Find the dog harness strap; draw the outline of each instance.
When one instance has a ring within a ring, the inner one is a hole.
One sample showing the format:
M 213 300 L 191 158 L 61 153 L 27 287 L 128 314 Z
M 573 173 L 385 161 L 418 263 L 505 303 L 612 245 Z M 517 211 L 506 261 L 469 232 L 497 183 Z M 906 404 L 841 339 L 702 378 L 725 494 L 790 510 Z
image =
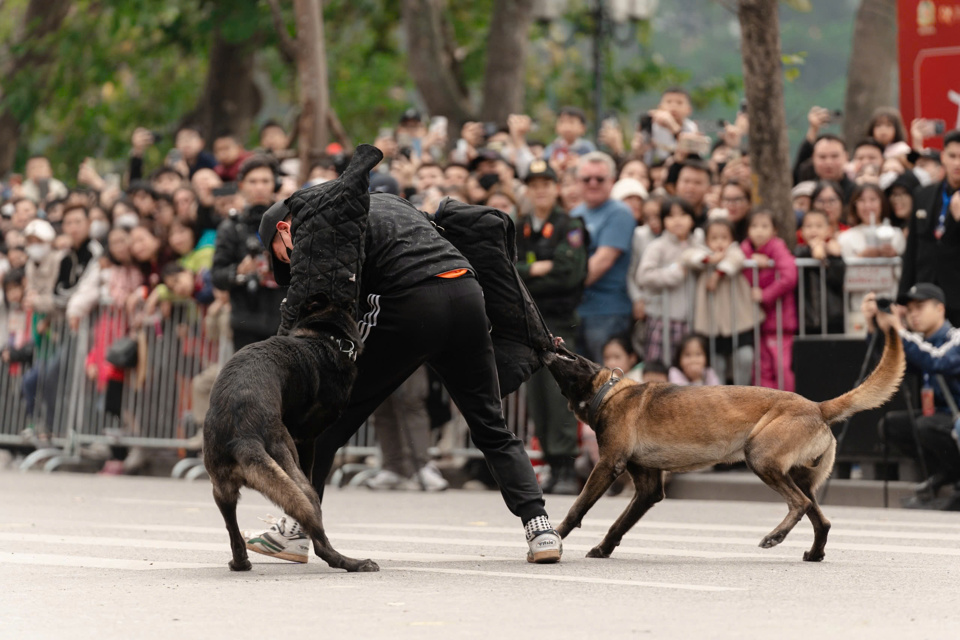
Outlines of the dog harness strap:
M 591 427 L 595 427 L 599 412 L 600 407 L 606 395 L 622 378 L 613 375 L 608 382 L 603 385 L 597 392 L 591 401 L 588 410 L 588 419 Z

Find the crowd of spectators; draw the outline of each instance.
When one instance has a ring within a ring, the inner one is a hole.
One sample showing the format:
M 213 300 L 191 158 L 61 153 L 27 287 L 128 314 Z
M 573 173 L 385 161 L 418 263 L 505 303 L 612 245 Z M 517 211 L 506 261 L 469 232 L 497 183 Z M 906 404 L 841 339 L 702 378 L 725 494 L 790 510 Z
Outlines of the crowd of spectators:
M 745 109 L 712 136 L 701 132 L 687 91 L 673 87 L 627 131 L 613 119 L 605 120 L 595 141 L 587 137 L 589 121 L 582 110 L 569 106 L 558 111 L 552 136 L 528 115 L 511 114 L 505 126 L 472 121 L 451 132 L 444 117 L 426 118 L 414 108 L 404 112 L 394 126 L 382 128 L 374 143 L 385 155 L 371 179 L 371 190 L 401 195 L 429 215 L 447 198 L 499 208 L 517 221 L 518 234 L 548 239 L 561 220 L 566 250 L 583 252 L 582 275 L 548 300 L 551 329 L 593 360 L 604 361 L 613 340 L 638 379 L 646 366 L 681 384 L 740 383 L 794 389 L 791 340 L 799 328 L 811 333 L 866 332 L 860 294 L 848 302 L 844 287 L 852 269 L 868 269 L 866 281 L 885 283 L 891 296 L 920 282 L 937 283 L 945 293 L 945 318 L 955 323 L 960 319 L 960 131 L 946 132 L 942 152 L 925 145 L 937 132 L 933 121 L 917 119 L 907 128 L 896 109 L 879 108 L 855 141 L 830 132 L 839 114 L 816 106 L 808 114 L 809 128 L 796 156 L 792 202 L 798 232 L 788 245 L 777 228 L 785 213 L 756 205 Z M 120 335 L 180 303 L 191 301 L 202 311 L 229 312 L 234 348 L 275 334 L 284 290 L 274 281 L 257 236 L 258 221 L 268 206 L 302 187 L 335 178 L 350 156 L 337 142 L 303 168 L 284 128 L 271 120 L 259 128 L 256 149 L 245 149 L 246 132 L 207 133 L 192 125 L 179 126 L 162 165 L 151 167 L 143 160 L 158 141 L 145 127 L 133 130 L 127 170 L 119 180 L 98 175 L 93 160 L 83 161 L 75 175 L 53 176 L 49 159 L 38 154 L 0 183 L 3 359 L 12 375 L 21 375 L 29 410 L 37 400 L 36 375 L 57 365 L 55 358 L 34 364 L 30 348 L 59 320 L 74 331 L 96 306 L 122 308 L 130 323 L 109 335 Z M 561 265 L 532 247 L 520 253 L 520 272 L 536 297 L 537 281 Z M 86 369 L 91 379 L 116 380 L 118 375 L 102 357 L 89 359 Z M 825 268 L 798 269 L 795 258 L 813 259 Z M 852 259 L 897 258 L 878 267 Z

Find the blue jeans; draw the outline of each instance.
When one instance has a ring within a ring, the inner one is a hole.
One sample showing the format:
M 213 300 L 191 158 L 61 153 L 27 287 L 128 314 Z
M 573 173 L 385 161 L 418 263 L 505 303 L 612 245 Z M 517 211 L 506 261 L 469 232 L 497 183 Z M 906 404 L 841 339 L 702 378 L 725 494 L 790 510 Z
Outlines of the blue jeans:
M 609 315 L 581 316 L 578 329 L 577 346 L 578 353 L 595 362 L 602 363 L 603 359 L 602 355 L 603 347 L 610 338 L 620 335 L 628 335 L 633 323 L 632 314 L 611 314 Z

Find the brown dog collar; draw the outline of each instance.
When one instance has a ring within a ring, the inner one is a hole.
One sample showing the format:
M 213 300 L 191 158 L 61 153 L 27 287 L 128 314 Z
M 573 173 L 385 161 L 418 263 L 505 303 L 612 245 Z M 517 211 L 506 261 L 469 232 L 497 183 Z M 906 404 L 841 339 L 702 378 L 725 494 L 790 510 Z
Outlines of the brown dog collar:
M 605 397 L 608 393 L 617 383 L 621 381 L 623 373 L 622 369 L 615 368 L 611 377 L 595 394 L 588 407 L 587 415 L 588 421 L 591 427 L 596 427 L 596 419 L 598 419 L 600 407 Z M 620 371 L 621 376 L 616 375 L 615 371 Z

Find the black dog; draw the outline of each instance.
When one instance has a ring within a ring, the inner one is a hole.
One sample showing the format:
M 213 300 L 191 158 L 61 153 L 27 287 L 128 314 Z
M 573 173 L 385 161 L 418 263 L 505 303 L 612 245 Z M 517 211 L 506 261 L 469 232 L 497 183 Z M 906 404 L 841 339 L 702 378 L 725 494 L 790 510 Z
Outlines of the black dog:
M 357 371 L 354 359 L 361 343 L 355 321 L 349 313 L 330 306 L 319 313 L 311 313 L 286 336 L 276 336 L 243 348 L 228 361 L 215 381 L 203 430 L 203 459 L 213 485 L 214 498 L 228 529 L 233 557 L 228 566 L 236 572 L 251 569 L 245 542 L 240 531 L 235 510 L 242 485 L 259 491 L 298 522 L 313 541 L 315 553 L 332 567 L 351 571 L 379 571 L 379 567 L 372 561 L 347 558 L 333 550 L 323 530 L 320 501 L 303 469 L 311 470 L 315 439 L 324 428 L 336 420 L 346 406 Z

